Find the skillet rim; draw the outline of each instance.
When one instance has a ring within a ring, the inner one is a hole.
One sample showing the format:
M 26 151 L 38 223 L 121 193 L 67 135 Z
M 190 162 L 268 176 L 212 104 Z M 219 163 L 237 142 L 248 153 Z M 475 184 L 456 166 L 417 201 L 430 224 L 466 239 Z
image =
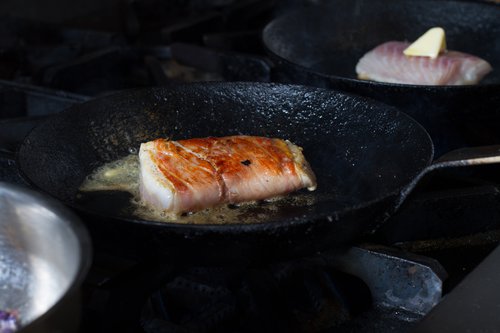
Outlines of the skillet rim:
M 107 219 L 115 223 L 127 222 L 139 226 L 144 225 L 149 227 L 183 233 L 187 232 L 207 232 L 239 234 L 251 232 L 275 231 L 320 220 L 327 220 L 332 223 L 337 222 L 343 215 L 355 210 L 360 210 L 384 201 L 393 196 L 400 197 L 405 190 L 409 188 L 417 177 L 432 164 L 434 156 L 434 147 L 431 137 L 425 128 L 412 117 L 397 108 L 371 98 L 334 89 L 329 89 L 297 84 L 239 81 L 211 81 L 207 82 L 194 82 L 175 85 L 172 89 L 181 89 L 198 86 L 207 87 L 235 86 L 246 87 L 265 87 L 269 89 L 273 87 L 285 87 L 293 89 L 305 89 L 309 92 L 320 91 L 330 94 L 341 95 L 380 106 L 397 117 L 401 117 L 418 129 L 428 151 L 428 158 L 424 165 L 409 181 L 384 195 L 368 201 L 326 214 L 310 214 L 306 216 L 299 216 L 284 220 L 272 220 L 267 222 L 251 223 L 203 224 L 196 224 L 155 221 L 116 215 L 109 215 L 87 209 L 81 205 L 61 199 L 37 185 L 24 171 L 20 162 L 20 155 L 25 146 L 29 141 L 31 136 L 36 130 L 56 117 L 62 117 L 73 112 L 86 112 L 72 109 L 78 108 L 85 104 L 99 103 L 103 101 L 133 92 L 136 93 L 162 91 L 172 88 L 167 86 L 158 86 L 142 88 L 134 88 L 122 90 L 77 104 L 47 118 L 30 130 L 16 152 L 16 162 L 21 177 L 33 187 L 47 194 L 67 206 L 81 213 Z

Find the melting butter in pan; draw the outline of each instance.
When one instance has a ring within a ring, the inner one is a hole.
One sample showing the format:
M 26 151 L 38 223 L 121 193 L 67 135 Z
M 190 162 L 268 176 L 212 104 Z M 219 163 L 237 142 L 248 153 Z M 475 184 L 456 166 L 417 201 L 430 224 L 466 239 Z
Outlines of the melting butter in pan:
M 96 169 L 91 175 L 90 174 L 81 185 L 80 190 L 85 192 L 94 191 L 98 191 L 113 190 L 130 192 L 135 196 L 139 196 L 139 160 L 138 155 L 131 154 L 123 158 L 106 164 Z
M 279 210 L 285 206 L 289 208 L 313 205 L 317 199 L 316 195 L 309 193 L 295 193 L 291 195 L 271 199 L 259 202 L 249 202 L 236 205 L 232 204 L 206 209 L 198 212 L 179 215 L 167 212 L 148 206 L 140 199 L 139 186 L 139 170 L 140 166 L 138 154 L 131 154 L 123 158 L 103 165 L 95 170 L 81 185 L 80 191 L 87 193 L 105 191 L 116 191 L 129 192 L 132 196 L 130 203 L 134 217 L 152 221 L 194 224 L 225 224 L 233 222 L 244 223 L 258 223 L 266 220 L 271 216 L 279 217 Z

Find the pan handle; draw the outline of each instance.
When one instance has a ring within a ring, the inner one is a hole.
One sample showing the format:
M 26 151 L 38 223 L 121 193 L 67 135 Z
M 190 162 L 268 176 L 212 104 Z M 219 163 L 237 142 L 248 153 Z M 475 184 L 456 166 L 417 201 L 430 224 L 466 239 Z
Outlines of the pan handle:
M 396 203 L 395 210 L 398 210 L 401 205 L 406 199 L 423 177 L 435 170 L 462 167 L 481 165 L 488 165 L 500 163 L 500 145 L 492 145 L 490 146 L 486 146 L 463 148 L 451 151 L 443 155 L 419 173 L 413 180 L 400 194 L 399 199 Z
M 500 145 L 491 145 L 493 146 L 488 146 L 465 148 L 454 150 L 443 155 L 432 164 L 433 169 L 475 165 L 483 165 L 499 163 L 500 161 Z
M 18 148 L 28 133 L 37 125 L 49 117 L 50 116 L 36 116 L 32 117 L 24 117 L 7 119 L 0 121 L 0 157 L 15 161 L 15 155 Z

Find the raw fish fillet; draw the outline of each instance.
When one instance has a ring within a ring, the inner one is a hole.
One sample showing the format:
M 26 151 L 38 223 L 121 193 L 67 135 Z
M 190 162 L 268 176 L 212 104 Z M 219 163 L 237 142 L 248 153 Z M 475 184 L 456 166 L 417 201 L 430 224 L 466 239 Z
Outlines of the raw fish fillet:
M 381 82 L 407 84 L 426 85 L 465 85 L 476 84 L 487 74 L 492 70 L 491 64 L 478 57 L 460 52 L 454 51 L 448 51 L 440 55 L 434 59 L 428 57 L 412 56 L 407 56 L 403 54 L 403 50 L 411 44 L 403 42 L 391 41 L 378 46 L 364 55 L 359 61 L 356 67 L 356 72 L 360 79 L 372 80 Z
M 141 199 L 148 204 L 169 212 L 178 213 L 199 210 L 225 203 L 234 203 L 271 198 L 303 188 L 314 190 L 316 186 L 315 176 L 302 153 L 301 148 L 285 140 L 250 136 L 230 136 L 217 138 L 213 137 L 173 141 L 165 139 L 159 139 L 141 144 L 139 153 L 140 167 L 140 189 Z

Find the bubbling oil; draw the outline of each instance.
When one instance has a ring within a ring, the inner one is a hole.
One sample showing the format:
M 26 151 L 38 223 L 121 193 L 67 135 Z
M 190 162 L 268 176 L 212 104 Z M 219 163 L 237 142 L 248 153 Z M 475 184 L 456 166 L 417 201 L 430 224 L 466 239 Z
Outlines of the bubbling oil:
M 139 184 L 140 165 L 138 156 L 135 152 L 120 159 L 104 164 L 93 171 L 82 184 L 79 189 L 84 196 L 103 191 L 116 192 L 127 192 L 132 195 L 127 204 L 129 206 L 123 214 L 128 215 L 132 212 L 133 217 L 151 221 L 192 224 L 224 224 L 235 223 L 244 224 L 264 222 L 280 216 L 280 210 L 297 207 L 310 206 L 314 204 L 318 198 L 310 193 L 297 193 L 285 196 L 272 198 L 260 201 L 255 201 L 236 204 L 227 204 L 194 212 L 179 214 L 170 213 L 148 205 L 140 199 Z

